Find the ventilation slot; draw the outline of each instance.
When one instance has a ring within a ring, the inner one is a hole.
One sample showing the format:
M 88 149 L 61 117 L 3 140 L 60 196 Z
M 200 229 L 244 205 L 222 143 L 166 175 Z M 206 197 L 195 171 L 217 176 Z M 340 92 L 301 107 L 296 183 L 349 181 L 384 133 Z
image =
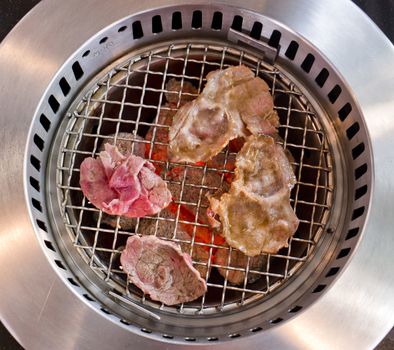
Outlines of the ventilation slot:
M 72 66 L 72 70 L 74 74 L 75 79 L 78 80 L 82 77 L 84 73 L 81 66 L 80 65 L 78 61 L 76 61 Z
M 365 211 L 365 207 L 360 207 L 356 209 L 353 212 L 352 216 L 352 220 L 354 220 L 358 218 L 363 215 L 364 211 Z
M 305 58 L 301 65 L 301 68 L 307 73 L 309 73 L 312 67 L 315 60 L 315 58 L 312 54 L 308 54 Z
M 236 338 L 240 337 L 240 334 L 236 333 L 232 334 L 230 334 L 229 337 L 232 338 Z
M 218 341 L 218 338 L 216 337 L 208 337 L 207 340 L 210 341 Z
M 291 42 L 285 53 L 285 56 L 289 58 L 290 60 L 294 60 L 295 57 L 297 53 L 299 46 L 298 42 L 292 41 Z
M 182 29 L 182 17 L 181 12 L 177 11 L 178 12 L 174 12 L 172 16 L 172 28 L 173 30 L 177 30 Z
M 47 228 L 44 222 L 38 219 L 36 219 L 36 222 L 40 229 L 45 230 L 43 231 L 48 232 L 47 229 Z
M 174 337 L 170 335 L 166 334 L 163 334 L 162 337 L 166 339 L 173 339 Z
M 92 302 L 93 301 L 95 300 L 87 294 L 83 294 L 83 295 L 87 300 Z
M 347 103 L 339 110 L 338 115 L 341 121 L 344 121 L 350 113 L 352 110 L 351 104 Z
M 40 192 L 40 188 L 38 180 L 34 179 L 36 178 L 30 177 L 29 180 L 31 186 L 38 192 Z
M 56 250 L 51 242 L 47 240 L 44 240 L 44 243 L 46 247 L 54 252 L 56 252 Z
M 72 278 L 68 278 L 68 281 L 73 285 L 77 287 L 79 287 L 79 284 Z
M 298 312 L 303 308 L 300 306 L 296 306 L 288 310 L 289 313 L 294 313 Z
M 337 259 L 340 259 L 347 256 L 350 253 L 351 249 L 349 248 L 343 248 L 340 252 L 337 257 Z
M 236 15 L 235 17 L 234 15 L 233 21 L 231 27 L 233 29 L 237 31 L 242 31 L 243 17 Z
M 90 50 L 86 50 L 88 51 L 85 51 L 82 55 L 83 58 L 87 57 L 90 53 Z
M 142 38 L 144 34 L 143 33 L 142 26 L 140 21 L 135 21 L 134 23 L 133 21 L 132 27 L 133 35 L 133 39 L 138 39 Z
M 313 293 L 319 293 L 325 289 L 326 285 L 323 285 L 321 284 L 317 286 L 312 292 Z
M 51 124 L 51 123 L 48 119 L 44 114 L 41 114 L 40 119 L 40 123 L 45 130 L 46 131 L 48 132 L 50 128 Z
M 339 270 L 339 267 L 333 267 L 333 269 L 332 267 L 326 275 L 326 277 L 330 277 L 333 276 L 337 274 Z
M 103 37 L 99 42 L 99 44 L 104 44 L 108 39 L 108 37 Z
M 54 260 L 57 266 L 62 269 L 65 270 L 67 270 L 60 260 Z
M 184 340 L 187 341 L 192 342 L 196 341 L 196 338 L 190 337 L 185 337 Z
M 193 12 L 192 19 L 192 28 L 195 29 L 200 29 L 202 26 L 202 12 L 203 11 L 197 10 Z
M 30 162 L 34 168 L 38 171 L 40 171 L 41 164 L 40 163 L 40 162 L 35 156 L 31 155 L 30 160 Z
M 357 228 L 350 229 L 348 232 L 347 237 L 346 235 L 346 240 L 348 240 L 352 238 L 353 238 L 358 235 L 359 231 L 359 230 L 358 226 Z
M 148 329 L 144 328 L 141 328 L 140 330 L 145 333 L 149 333 L 148 334 L 152 333 L 152 331 Z
M 223 15 L 222 13 L 217 11 L 218 12 L 214 12 L 213 18 L 212 20 L 211 29 L 216 30 L 220 30 L 222 29 L 222 25 Z
M 40 151 L 43 151 L 44 147 L 44 142 L 40 136 L 36 134 L 35 134 L 33 138 L 33 141 L 36 146 L 37 146 Z
M 36 200 L 37 199 L 32 198 L 31 202 L 32 202 L 33 207 L 41 212 L 42 212 L 42 207 L 40 201 Z
M 52 95 L 48 98 L 48 102 L 51 108 L 54 113 L 58 113 L 57 112 L 59 109 L 60 105 L 56 98 Z
M 350 126 L 346 131 L 347 136 L 350 141 L 356 134 L 357 134 L 360 129 L 359 123 L 357 122 L 356 122 Z
M 119 33 L 124 32 L 127 28 L 127 26 L 123 26 L 119 28 L 118 31 Z
M 109 315 L 111 314 L 107 309 L 103 308 L 99 309 L 106 314 Z
M 341 87 L 339 85 L 335 85 L 333 89 L 329 92 L 328 96 L 329 100 L 332 104 L 335 103 L 342 91 Z
M 163 30 L 161 17 L 160 15 L 156 15 L 152 17 L 152 33 L 157 34 L 157 33 L 161 33 Z
M 283 319 L 281 318 L 277 318 L 275 319 L 270 321 L 271 324 L 277 324 L 283 321 Z
M 315 80 L 319 87 L 323 87 L 325 83 L 329 76 L 329 73 L 327 69 L 323 68 L 318 75 Z
M 70 86 L 65 78 L 64 77 L 60 79 L 59 84 L 60 87 L 64 96 L 67 96 L 70 91 Z
M 355 200 L 357 200 L 364 196 L 367 192 L 368 191 L 368 187 L 369 186 L 365 185 L 361 187 L 356 189 L 355 194 Z
M 355 178 L 358 179 L 366 173 L 368 169 L 367 164 L 362 164 L 362 165 L 355 169 Z
M 252 29 L 250 33 L 250 36 L 255 39 L 259 40 L 260 39 L 263 26 L 260 22 L 254 22 Z
M 353 148 L 352 151 L 352 156 L 354 160 L 358 158 L 364 151 L 365 150 L 365 146 L 364 143 L 360 143 L 360 144 Z
M 132 324 L 127 321 L 123 319 L 122 319 L 119 321 L 123 324 L 127 325 L 128 326 Z
M 260 327 L 256 327 L 249 330 L 254 333 L 257 332 L 261 331 L 263 329 Z
M 268 42 L 268 45 L 272 46 L 270 47 L 278 48 L 279 46 L 280 41 L 281 37 L 281 32 L 277 31 L 279 30 L 274 30 Z

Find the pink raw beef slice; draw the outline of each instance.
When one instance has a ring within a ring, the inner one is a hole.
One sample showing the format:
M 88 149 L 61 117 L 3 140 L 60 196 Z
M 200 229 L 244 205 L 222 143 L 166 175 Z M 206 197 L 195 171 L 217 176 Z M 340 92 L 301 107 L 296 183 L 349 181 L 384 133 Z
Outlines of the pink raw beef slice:
M 129 280 L 138 287 L 153 300 L 159 301 L 167 305 L 173 305 L 188 302 L 196 299 L 203 295 L 207 289 L 205 281 L 197 270 L 193 267 L 191 257 L 187 254 L 182 252 L 180 247 L 175 243 L 166 241 L 154 236 L 130 236 L 127 241 L 126 247 L 123 251 L 120 259 L 124 271 L 128 273 Z
M 125 156 L 120 153 L 116 147 L 107 143 L 105 146 L 105 151 L 99 152 L 99 157 L 95 159 L 91 157 L 84 159 L 80 168 L 80 182 L 81 188 L 84 194 L 92 204 L 106 213 L 112 215 L 120 215 L 128 217 L 141 217 L 158 213 L 170 203 L 171 199 L 171 194 L 167 187 L 166 183 L 155 173 L 155 168 L 152 163 L 138 156 L 132 155 Z

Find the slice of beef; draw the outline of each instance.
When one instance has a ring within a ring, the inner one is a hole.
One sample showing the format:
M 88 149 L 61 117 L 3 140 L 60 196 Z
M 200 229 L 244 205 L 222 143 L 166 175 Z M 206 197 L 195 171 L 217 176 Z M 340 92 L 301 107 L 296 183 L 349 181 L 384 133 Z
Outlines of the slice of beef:
M 279 118 L 274 109 L 273 99 L 269 91 L 269 87 L 265 81 L 258 77 L 247 67 L 241 65 L 211 72 L 207 76 L 207 82 L 201 94 L 194 100 L 183 105 L 175 115 L 169 133 L 170 156 L 173 161 L 192 162 L 207 161 L 220 152 L 231 140 L 241 136 L 245 137 L 251 134 L 275 134 L 279 123 Z
M 299 222 L 290 203 L 290 192 L 296 181 L 292 168 L 282 147 L 274 142 L 273 137 L 261 135 L 253 135 L 248 137 L 244 145 L 237 155 L 236 160 L 235 179 L 232 183 L 229 192 L 221 195 L 220 199 L 210 196 L 211 211 L 219 216 L 223 234 L 229 245 L 240 250 L 248 256 L 257 256 L 263 253 L 274 254 L 282 248 L 287 246 L 289 238 L 296 232 Z M 217 226 L 216 217 L 212 215 L 211 221 Z
M 155 168 L 151 163 L 140 157 L 130 154 L 127 158 L 118 151 L 116 146 L 105 144 L 105 151 L 101 152 L 97 159 L 89 157 L 82 162 L 80 169 L 80 183 L 82 191 L 91 203 L 108 214 L 113 215 L 123 215 L 129 217 L 141 217 L 158 213 L 162 209 L 166 207 L 171 201 L 171 194 L 167 188 L 166 184 L 159 176 L 155 174 Z
M 133 154 L 137 156 L 144 157 L 146 144 L 142 142 L 144 139 L 138 135 L 134 136 L 132 133 L 122 132 L 117 133 L 117 139 L 115 143 L 114 142 L 115 134 L 110 134 L 111 139 L 106 139 L 106 142 L 117 147 L 119 151 L 122 155 L 127 156 Z M 118 227 L 124 230 L 134 230 L 137 222 L 137 218 L 131 218 L 124 216 L 120 216 L 120 217 L 107 214 L 103 212 L 101 218 L 101 222 L 114 228 Z M 99 152 L 105 151 L 104 147 L 105 143 L 104 141 L 99 148 Z M 94 215 L 95 220 L 97 221 L 99 216 L 97 212 L 95 212 Z M 117 222 L 119 217 L 119 223 Z
M 156 167 L 160 175 L 163 176 L 164 172 L 171 169 L 166 169 L 163 163 L 168 161 L 168 154 L 169 128 L 173 121 L 173 118 L 176 113 L 176 108 L 181 107 L 186 103 L 194 99 L 197 94 L 197 89 L 190 83 L 184 80 L 183 85 L 179 79 L 171 79 L 165 85 L 166 92 L 165 94 L 167 101 L 161 108 L 157 121 L 157 125 L 150 127 L 145 137 L 146 141 L 153 141 L 153 143 L 146 146 L 146 158 L 149 158 L 155 161 L 159 161 Z M 177 169 L 174 170 L 176 173 Z
M 156 234 L 159 238 L 163 237 L 169 239 L 178 239 L 185 242 L 179 242 L 182 252 L 190 254 L 192 226 L 179 223 L 177 229 L 175 230 L 175 222 L 170 220 L 158 220 L 146 218 L 142 218 L 139 225 L 138 232 L 143 235 L 152 235 Z M 191 254 L 193 262 L 193 266 L 199 271 L 201 277 L 205 279 L 207 271 L 207 267 L 209 256 L 209 249 L 198 244 L 194 244 Z M 160 213 L 160 217 L 168 219 L 176 217 L 174 213 L 173 215 L 167 208 Z M 198 236 L 194 239 L 198 242 L 201 241 Z M 190 233 L 186 233 L 188 229 Z M 174 237 L 174 230 L 176 232 Z
M 205 281 L 201 277 L 199 272 L 193 267 L 191 259 L 189 255 L 182 252 L 180 247 L 176 244 L 172 242 L 167 242 L 154 236 L 130 236 L 127 241 L 126 247 L 122 253 L 120 258 L 123 269 L 127 272 L 129 280 L 145 293 L 149 295 L 151 299 L 159 301 L 167 305 L 173 305 L 192 301 L 200 297 L 206 292 L 207 288 Z

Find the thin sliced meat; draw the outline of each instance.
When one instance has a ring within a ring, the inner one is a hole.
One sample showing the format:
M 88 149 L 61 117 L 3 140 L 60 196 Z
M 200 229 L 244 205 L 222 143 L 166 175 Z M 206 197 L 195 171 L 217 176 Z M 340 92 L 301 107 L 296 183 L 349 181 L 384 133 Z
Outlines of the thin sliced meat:
M 211 209 L 220 216 L 224 236 L 228 244 L 233 247 L 238 249 L 248 256 L 256 256 L 262 253 L 267 253 L 274 254 L 280 249 L 286 246 L 289 238 L 294 234 L 298 226 L 298 220 L 289 203 L 289 197 L 288 192 L 285 188 L 271 197 L 263 198 L 251 194 L 243 190 L 237 190 L 233 186 L 229 193 L 225 193 L 219 200 L 211 199 Z
M 192 237 L 188 231 L 192 231 L 193 226 L 180 223 L 175 231 L 175 222 L 173 221 L 175 214 L 172 215 L 172 220 L 159 220 L 159 221 L 147 218 L 140 219 L 139 230 L 138 232 L 144 236 L 147 235 L 152 235 L 156 234 L 159 238 L 173 239 L 175 234 L 175 238 L 183 241 L 184 242 L 179 242 L 182 252 L 190 254 L 191 241 Z M 199 272 L 202 278 L 206 278 L 208 260 L 209 258 L 209 249 L 198 244 L 194 244 L 191 255 L 193 261 L 193 265 Z M 167 207 L 160 214 L 160 218 L 168 219 L 172 214 Z M 195 242 L 205 243 L 197 231 L 195 238 Z
M 80 170 L 80 182 L 81 188 L 84 194 L 89 200 L 93 204 L 100 209 L 103 203 L 108 203 L 112 201 L 117 195 L 116 191 L 108 186 L 108 179 L 106 175 L 105 169 L 100 159 L 96 159 L 89 157 L 84 160 L 81 165 Z
M 286 154 L 281 146 L 275 143 L 273 137 L 263 136 L 250 136 L 242 148 L 237 154 L 235 166 L 235 180 L 232 184 L 233 187 L 242 188 L 251 193 L 264 197 L 268 197 L 284 188 L 291 190 L 296 182 L 295 176 Z
M 197 95 L 197 90 L 190 82 L 184 81 L 183 84 L 180 80 L 174 79 L 170 79 L 165 85 L 166 92 L 165 94 L 167 101 L 161 108 L 160 112 L 157 118 L 157 124 L 161 126 L 151 126 L 148 131 L 145 137 L 146 141 L 154 141 L 153 144 L 148 143 L 146 147 L 146 158 L 149 158 L 155 161 L 166 162 L 168 159 L 167 145 L 169 141 L 169 126 L 173 123 L 173 118 L 176 113 L 177 106 L 181 107 L 186 103 L 194 99 L 193 95 Z M 164 165 L 158 162 L 157 170 L 159 174 L 163 175 Z
M 104 152 L 100 152 L 98 159 L 90 158 L 86 158 L 82 163 L 80 169 L 80 183 L 82 191 L 92 204 L 106 213 L 112 215 L 123 215 L 129 217 L 140 217 L 155 214 L 167 206 L 171 200 L 171 194 L 167 188 L 166 184 L 159 176 L 155 174 L 155 168 L 151 163 L 140 157 L 131 154 L 127 157 L 123 156 L 116 147 L 106 143 Z
M 245 137 L 251 134 L 274 134 L 279 124 L 278 114 L 273 110 L 273 101 L 267 84 L 260 77 L 255 77 L 252 71 L 246 67 L 241 65 L 239 66 L 215 71 L 208 74 L 205 88 L 197 98 L 181 107 L 174 117 L 169 134 L 170 156 L 173 161 L 185 161 L 190 162 L 207 161 L 217 154 L 227 145 L 229 141 L 238 137 Z
M 108 135 L 110 138 L 106 140 L 108 144 L 115 145 L 118 149 L 118 150 L 122 155 L 127 157 L 128 155 L 133 154 L 137 156 L 144 157 L 146 145 L 143 138 L 137 135 L 133 135 L 132 133 L 122 132 L 118 132 L 116 141 L 114 144 L 115 134 Z M 110 226 L 114 228 L 118 227 L 127 230 L 133 230 L 137 224 L 136 218 L 131 218 L 124 216 L 119 216 L 109 215 L 105 213 L 102 213 L 101 218 L 101 222 Z M 104 147 L 105 143 L 102 143 L 99 149 L 99 152 L 105 151 Z M 99 216 L 97 212 L 94 212 L 94 216 L 97 221 Z
M 279 119 L 277 113 L 273 110 L 274 106 L 272 97 L 269 91 L 269 87 L 265 81 L 258 77 L 253 77 L 253 78 L 230 89 L 227 95 L 228 111 L 231 115 L 233 119 L 240 119 L 246 124 L 246 128 L 253 134 L 276 134 L 276 129 L 279 125 Z
M 220 103 L 216 103 L 200 96 L 199 99 L 185 105 L 179 109 L 173 120 L 173 123 L 170 129 L 170 149 L 172 161 L 186 161 L 190 162 L 207 161 L 217 154 L 226 146 L 229 141 L 237 136 L 239 127 L 231 118 Z
M 217 197 L 210 197 L 210 211 L 219 216 L 223 234 L 228 244 L 233 247 L 238 249 L 248 256 L 256 256 L 262 253 L 275 253 L 283 247 L 287 246 L 288 239 L 295 233 L 299 222 L 290 204 L 290 192 L 295 182 L 293 171 L 283 149 L 269 136 L 258 135 L 249 137 L 236 157 L 235 179 L 231 185 L 229 192 Z M 211 223 L 218 225 L 217 221 L 211 213 Z
M 200 277 L 200 273 L 193 267 L 190 256 L 182 252 L 179 246 L 172 242 L 167 242 L 154 236 L 130 236 L 127 241 L 126 247 L 123 251 L 120 258 L 123 269 L 128 273 L 128 279 L 145 293 L 149 295 L 151 299 L 159 301 L 167 305 L 173 305 L 192 301 L 200 297 L 206 292 L 207 288 L 205 281 Z

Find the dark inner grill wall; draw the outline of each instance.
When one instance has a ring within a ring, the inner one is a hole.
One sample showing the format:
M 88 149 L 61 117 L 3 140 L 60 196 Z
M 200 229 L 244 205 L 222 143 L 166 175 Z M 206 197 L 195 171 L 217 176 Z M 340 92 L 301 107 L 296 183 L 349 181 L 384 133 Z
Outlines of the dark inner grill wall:
M 394 0 L 353 0 L 360 8 L 368 14 L 371 18 L 389 38 L 393 43 L 394 39 Z M 19 20 L 33 7 L 40 1 L 38 0 L 0 0 L 0 42 Z M 17 350 L 22 348 L 8 332 L 2 324 L 0 327 L 0 350 Z M 394 336 L 392 333 L 391 338 L 387 337 L 377 348 L 379 350 L 385 350 L 394 349 Z

